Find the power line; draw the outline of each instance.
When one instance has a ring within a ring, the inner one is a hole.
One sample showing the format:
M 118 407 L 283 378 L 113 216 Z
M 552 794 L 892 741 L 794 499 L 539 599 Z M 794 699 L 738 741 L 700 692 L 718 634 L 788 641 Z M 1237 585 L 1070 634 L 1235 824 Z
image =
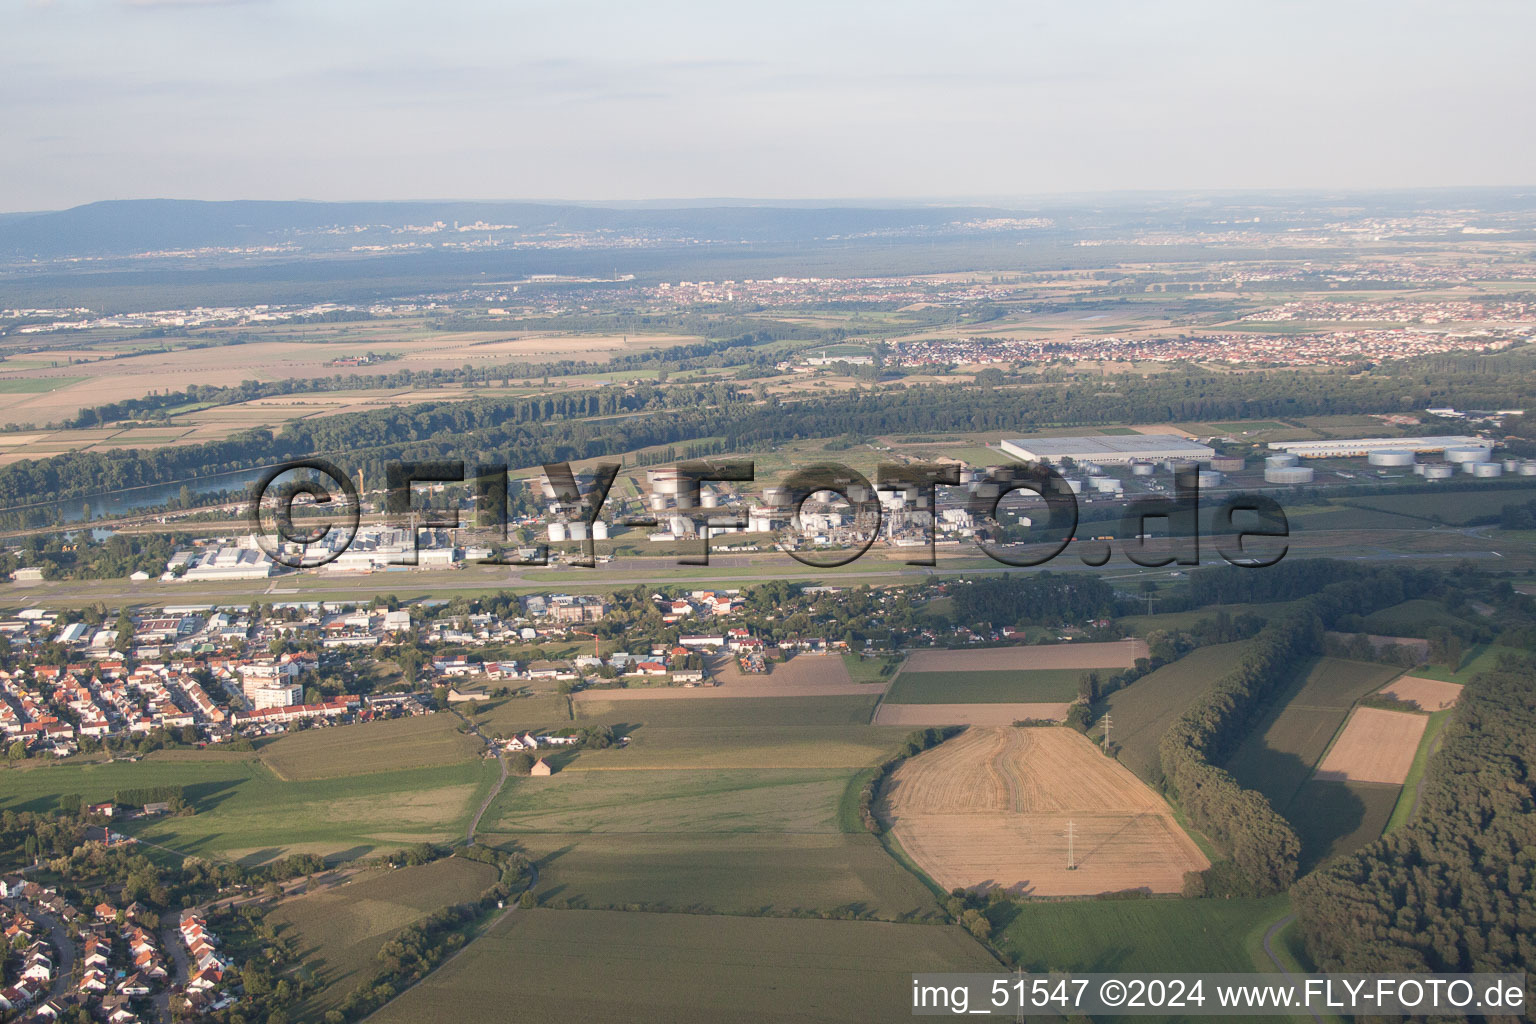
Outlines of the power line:
M 1106 711 L 1103 717 L 1104 729 L 1103 748 L 1106 755 L 1109 751 L 1110 733 L 1112 721 L 1110 713 Z
M 1068 859 L 1067 870 L 1071 871 L 1076 870 L 1074 845 L 1075 835 L 1075 822 L 1069 820 L 1065 834 L 1068 844 Z

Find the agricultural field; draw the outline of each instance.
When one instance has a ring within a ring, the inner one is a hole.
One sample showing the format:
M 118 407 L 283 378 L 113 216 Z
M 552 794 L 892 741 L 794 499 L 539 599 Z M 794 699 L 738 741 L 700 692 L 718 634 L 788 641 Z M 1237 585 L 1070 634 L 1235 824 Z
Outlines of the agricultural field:
M 257 761 L 219 759 L 203 763 L 175 760 L 44 766 L 34 769 L 0 771 L 0 801 L 16 809 L 40 810 L 54 807 L 62 794 L 78 794 L 88 801 L 111 800 L 118 789 L 182 785 L 196 813 L 123 824 L 122 831 L 175 852 L 258 865 L 294 853 L 313 853 L 334 861 L 351 860 L 427 841 L 446 842 L 461 836 L 477 801 L 495 779 L 494 764 L 481 761 L 337 778 L 283 782 Z
M 757 698 L 751 699 L 725 699 L 702 702 L 660 699 L 644 700 L 610 700 L 617 690 L 588 690 L 581 693 L 591 698 L 574 704 L 577 724 L 642 724 L 648 727 L 669 729 L 802 726 L 813 727 L 863 725 L 868 723 L 879 697 L 873 690 L 863 691 L 857 696 Z M 655 691 L 641 691 L 655 698 Z
M 1372 663 L 1320 657 L 1304 668 L 1295 680 L 1276 696 L 1268 711 L 1225 764 L 1242 786 L 1260 791 L 1284 814 L 1343 724 L 1354 702 L 1377 690 L 1401 671 L 1395 668 Z
M 1494 644 L 1482 644 L 1474 647 L 1464 656 L 1461 664 L 1453 669 L 1445 666 L 1431 665 L 1421 665 L 1412 670 L 1412 676 L 1456 684 L 1465 684 L 1481 673 L 1496 668 L 1501 658 L 1508 656 L 1521 656 L 1527 653 L 1515 648 Z
M 1406 779 L 1428 721 L 1426 715 L 1358 706 L 1351 714 L 1343 729 L 1318 765 L 1314 778 L 1319 781 L 1369 782 L 1401 785 Z
M 978 703 L 1069 703 L 1077 697 L 1079 681 L 1085 670 L 1079 669 L 918 672 L 904 670 L 897 674 L 886 695 L 886 701 L 893 704 Z
M 1379 838 L 1383 833 L 1398 802 L 1402 787 L 1395 784 L 1331 781 L 1315 779 L 1305 783 L 1297 793 L 1290 807 L 1282 809 L 1302 840 L 1300 863 L 1302 872 L 1309 871 L 1325 860 L 1355 851 Z
M 1144 781 L 1156 782 L 1162 779 L 1157 745 L 1173 721 L 1217 680 L 1237 666 L 1249 645 L 1239 642 L 1202 647 L 1167 665 L 1161 667 L 1127 687 L 1108 696 L 1104 702 L 1112 718 L 1112 739 L 1119 760 Z
M 1023 721 L 1043 721 L 1064 722 L 1070 710 L 1070 703 L 982 703 L 952 704 L 942 703 L 896 704 L 887 702 L 881 704 L 875 713 L 874 724 L 885 726 L 923 727 L 960 725 L 1003 726 Z
M 534 833 L 488 837 L 490 842 L 518 848 L 536 862 L 538 874 L 537 896 L 541 905 L 577 909 L 641 909 L 657 911 L 782 916 L 826 913 L 883 920 L 939 920 L 943 915 L 928 888 L 886 852 L 875 837 L 865 834 L 813 833 L 728 833 L 714 834 L 649 832 L 600 834 Z
M 1030 901 L 1007 908 L 1005 918 L 995 922 L 994 943 L 1027 971 L 1062 970 L 1109 972 L 1248 972 L 1274 969 L 1268 962 L 1256 963 L 1248 949 L 1262 938 L 1262 930 L 1288 911 L 1287 896 L 1258 899 L 1196 900 L 1169 899 L 1069 901 Z
M 596 752 L 587 752 L 550 777 L 512 777 L 482 820 L 482 829 L 493 832 L 658 833 L 764 832 L 837 833 L 837 805 L 849 778 L 861 765 L 774 766 L 766 760 L 761 768 L 740 767 L 726 770 L 579 770 L 579 766 Z
M 1455 526 L 1464 525 L 1497 514 L 1502 505 L 1522 503 L 1536 498 L 1536 487 L 1516 485 L 1472 492 L 1441 491 L 1437 492 L 1366 496 L 1340 499 L 1342 503 Z
M 303 1005 L 304 1014 L 316 1020 L 342 1000 L 378 966 L 376 956 L 382 945 L 403 928 L 439 908 L 473 900 L 497 881 L 497 872 L 492 866 L 454 857 L 415 867 L 372 873 L 340 886 L 284 900 L 266 917 L 281 938 L 293 944 L 299 960 L 318 969 L 318 977 L 324 987 Z
M 903 673 L 952 673 L 1031 670 L 1088 670 L 1098 668 L 1125 668 L 1133 666 L 1137 658 L 1146 656 L 1147 650 L 1144 641 L 1129 639 L 1119 641 L 1096 643 L 1074 643 L 945 651 L 920 651 L 910 655 L 903 669 Z
M 266 330 L 241 328 L 248 336 L 238 345 L 212 344 L 199 348 L 102 344 L 86 348 L 49 352 L 51 359 L 74 358 L 65 378 L 52 368 L 11 368 L 0 362 L 0 387 L 31 394 L 15 403 L 14 421 L 44 423 L 62 420 L 85 408 L 143 396 L 157 390 L 184 391 L 190 384 L 233 386 L 246 380 L 321 379 L 345 374 L 368 377 L 494 362 L 576 360 L 604 361 L 616 355 L 687 343 L 699 338 L 674 334 L 624 335 L 506 331 L 437 331 L 418 320 L 400 319 L 305 327 L 277 326 Z M 327 411 L 352 411 L 324 401 L 325 396 L 302 395 L 262 400 L 268 405 L 226 407 L 276 423 L 295 417 L 269 407 L 286 399 L 304 415 L 314 414 L 316 402 L 331 406 Z M 333 360 L 361 356 L 371 351 L 395 357 L 368 365 L 342 368 L 327 364 Z M 217 341 L 233 332 L 216 328 L 198 333 L 199 342 Z M 466 398 L 483 396 L 489 389 L 441 389 Z
M 613 1020 L 652 1019 L 681 1024 L 713 1024 L 724 1019 L 749 1024 L 885 1022 L 910 1016 L 910 975 L 916 971 L 987 971 L 997 963 L 959 927 L 866 922 L 536 909 L 511 912 L 463 953 L 373 1016 L 374 1024 L 411 1024 L 430 1019 L 498 1019 L 515 1005 L 519 1019 Z
M 1443 626 L 1457 632 L 1467 629 L 1471 624 L 1465 620 L 1449 613 L 1437 602 L 1425 599 L 1414 599 L 1371 613 L 1362 620 L 1366 630 L 1371 633 L 1402 636 L 1421 636 L 1434 627 Z
M 507 737 L 529 731 L 540 731 L 568 726 L 571 720 L 570 703 L 565 695 L 545 694 L 528 697 L 495 698 L 487 701 L 465 702 L 456 705 L 456 709 L 488 735 Z
M 442 713 L 393 720 L 290 732 L 259 747 L 260 761 L 282 781 L 305 781 L 396 770 L 457 764 L 474 758 L 483 752 L 484 744 L 471 735 L 459 732 L 463 722 L 452 714 Z
M 1168 805 L 1123 766 L 1104 755 L 1079 733 L 1063 728 L 973 728 L 903 763 L 890 777 L 879 799 L 879 813 L 907 855 L 940 887 L 1001 887 L 1017 894 L 1043 896 L 1087 895 L 1134 888 L 1160 892 L 1179 892 L 1185 871 L 1205 869 L 1209 862 L 1177 824 Z M 1068 825 L 1072 826 L 1075 868 L 1069 868 Z

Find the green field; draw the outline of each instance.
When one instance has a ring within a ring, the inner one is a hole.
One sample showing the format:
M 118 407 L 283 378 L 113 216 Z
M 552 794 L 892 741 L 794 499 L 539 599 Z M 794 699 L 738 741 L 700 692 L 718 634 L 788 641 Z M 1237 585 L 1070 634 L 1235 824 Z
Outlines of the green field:
M 677 699 L 662 698 L 642 700 L 602 701 L 598 690 L 591 695 L 596 699 L 580 701 L 574 705 L 578 724 L 637 724 L 659 728 L 702 728 L 753 726 L 808 726 L 867 725 L 879 698 L 873 691 L 867 696 Z
M 1453 670 L 1444 666 L 1426 665 L 1415 667 L 1410 674 L 1421 677 L 1466 684 L 1479 674 L 1497 668 L 1500 658 L 1507 656 L 1521 656 L 1527 653 L 1515 648 L 1494 644 L 1481 644 L 1474 647 L 1464 655 L 1460 666 Z
M 853 766 L 833 766 L 816 769 L 804 767 L 716 770 L 561 771 L 548 778 L 511 778 L 486 815 L 481 828 L 494 832 L 657 833 L 761 832 L 838 833 L 837 806 Z
M 580 1021 L 657 1020 L 677 1024 L 777 1024 L 887 1022 L 910 1017 L 910 976 L 917 971 L 987 971 L 998 965 L 958 927 L 864 922 L 536 909 L 511 913 L 459 956 L 373 1016 L 376 1024 L 413 1024 L 428 1020 L 504 1019 L 512 1007 L 518 1020 L 554 1019 Z
M 88 801 L 108 800 L 118 789 L 172 785 L 183 786 L 196 814 L 123 823 L 121 830 L 177 852 L 257 864 L 294 853 L 314 853 L 334 860 L 350 860 L 426 841 L 450 841 L 461 835 L 474 805 L 495 777 L 493 764 L 481 761 L 330 779 L 283 782 L 257 761 L 221 759 L 207 762 L 154 760 L 75 765 L 67 764 L 0 772 L 0 802 L 11 809 L 47 810 L 64 794 L 78 794 Z
M 1156 670 L 1127 687 L 1108 696 L 1104 702 L 1112 717 L 1112 739 L 1118 747 L 1118 759 L 1144 780 L 1155 784 L 1161 777 L 1158 749 L 1162 736 L 1181 713 L 1222 676 L 1236 667 L 1248 646 L 1245 641 L 1204 647 Z
M 1536 498 L 1536 487 L 1516 485 L 1469 492 L 1448 491 L 1355 497 L 1340 500 L 1348 504 L 1451 525 L 1462 525 L 1497 514 L 1503 505 L 1523 503 Z
M 1355 701 L 1381 687 L 1402 670 L 1379 664 L 1321 657 L 1303 668 L 1294 681 L 1276 696 L 1267 712 L 1225 765 L 1243 786 L 1261 792 L 1277 810 L 1285 813 L 1342 724 Z M 1307 807 L 1298 801 L 1297 810 L 1304 815 Z
M 731 834 L 663 833 L 591 835 L 527 833 L 508 838 L 537 863 L 540 905 L 584 909 L 616 909 L 779 916 L 825 914 L 885 920 L 940 920 L 943 915 L 928 888 L 886 853 L 876 838 L 865 834 Z M 490 842 L 506 841 L 492 835 Z
M 850 654 L 841 656 L 851 678 L 854 682 L 884 685 L 899 668 L 900 661 L 899 657 L 865 657 Z
M 1457 633 L 1466 630 L 1471 625 L 1467 621 L 1449 613 L 1437 602 L 1425 599 L 1414 599 L 1374 612 L 1362 619 L 1366 631 L 1377 634 L 1400 636 L 1423 636 L 1426 631 L 1437 626 L 1443 626 Z
M 399 930 L 439 908 L 473 900 L 498 880 L 494 867 L 454 857 L 424 865 L 370 874 L 339 887 L 285 900 L 266 916 L 281 938 L 292 943 L 300 960 L 317 970 L 324 987 L 302 1005 L 306 1019 L 317 1019 L 338 1003 L 378 967 L 377 952 Z
M 1106 972 L 1249 972 L 1269 969 L 1269 964 L 1258 964 L 1248 951 L 1248 937 L 1284 913 L 1289 897 L 1278 896 L 1261 899 L 1197 900 L 1167 899 L 1127 900 L 1087 900 L 1024 903 L 1008 908 L 994 933 L 995 945 L 1028 971 L 1063 970 Z
M 0 377 L 0 394 L 37 394 L 49 392 L 74 385 L 88 378 L 82 377 L 24 378 Z
M 540 733 L 545 730 L 566 726 L 570 723 L 569 698 L 556 694 L 544 694 L 527 697 L 499 698 L 487 701 L 461 703 L 455 706 L 458 711 L 474 722 L 487 734 L 505 737 L 529 731 Z
M 1303 872 L 1309 871 L 1324 860 L 1355 851 L 1381 837 L 1388 824 L 1403 788 L 1391 784 L 1310 780 L 1302 786 L 1286 811 L 1302 842 L 1300 865 Z
M 1391 815 L 1385 827 L 1385 831 L 1391 831 L 1406 824 L 1412 819 L 1429 760 L 1439 748 L 1441 734 L 1451 719 L 1453 712 L 1448 710 L 1429 714 L 1429 719 Z
M 1079 681 L 1087 669 L 1043 669 L 1039 670 L 1005 670 L 958 672 L 902 672 L 897 675 L 886 697 L 887 702 L 900 704 L 967 703 L 1066 703 L 1077 698 Z
M 411 768 L 443 766 L 471 760 L 485 750 L 484 744 L 473 736 L 459 732 L 463 722 L 453 714 L 441 713 L 377 722 L 291 732 L 260 746 L 260 759 L 280 780 L 305 781 Z

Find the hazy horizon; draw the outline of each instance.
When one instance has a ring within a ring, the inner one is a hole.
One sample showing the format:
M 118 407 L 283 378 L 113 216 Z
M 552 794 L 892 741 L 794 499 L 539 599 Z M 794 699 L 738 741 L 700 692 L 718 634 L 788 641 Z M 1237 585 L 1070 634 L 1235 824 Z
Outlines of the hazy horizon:
M 410 3 L 349 0 L 318 8 L 288 0 L 31 0 L 5 13 L 0 81 L 13 100 L 0 115 L 2 205 L 13 211 L 58 210 L 101 200 L 162 196 L 214 200 L 242 197 L 344 201 L 366 196 L 522 197 L 522 201 L 652 201 L 661 196 L 752 197 L 758 202 L 856 197 L 875 202 L 1069 194 L 1524 187 L 1536 158 L 1536 136 L 1510 116 L 1536 83 L 1523 46 L 1536 32 L 1536 7 L 1500 0 L 1440 9 L 1421 3 L 1338 7 L 1313 1 L 1260 9 L 1193 0 L 1054 9 L 894 4 L 873 13 L 792 2 L 767 14 L 680 3 L 639 7 L 600 3 L 517 10 L 470 2 L 426 13 Z

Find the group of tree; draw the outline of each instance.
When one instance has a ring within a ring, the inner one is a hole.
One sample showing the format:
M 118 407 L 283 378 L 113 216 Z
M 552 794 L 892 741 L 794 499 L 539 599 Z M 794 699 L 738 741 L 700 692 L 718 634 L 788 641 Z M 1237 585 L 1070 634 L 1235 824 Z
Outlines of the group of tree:
M 1439 751 L 1431 758 L 1413 821 L 1361 850 L 1329 864 L 1299 882 L 1292 895 L 1308 950 L 1319 969 L 1334 972 L 1528 972 L 1536 961 L 1536 658 L 1508 655 L 1494 671 L 1481 674 L 1465 689 Z

